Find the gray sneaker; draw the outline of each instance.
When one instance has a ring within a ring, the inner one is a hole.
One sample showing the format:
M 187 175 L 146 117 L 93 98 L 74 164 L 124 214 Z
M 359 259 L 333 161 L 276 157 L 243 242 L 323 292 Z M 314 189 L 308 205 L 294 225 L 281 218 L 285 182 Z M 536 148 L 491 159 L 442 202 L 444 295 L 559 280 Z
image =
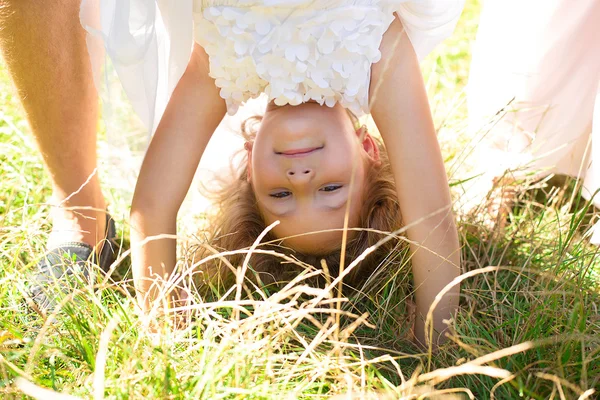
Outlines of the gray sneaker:
M 56 293 L 57 289 L 64 293 L 68 292 L 78 282 L 85 281 L 89 282 L 95 264 L 99 266 L 104 272 L 108 272 L 111 265 L 115 260 L 119 248 L 116 238 L 116 229 L 114 221 L 111 216 L 107 213 L 106 236 L 100 253 L 97 257 L 95 249 L 87 243 L 79 242 L 68 242 L 47 252 L 37 265 L 38 272 L 32 279 L 32 283 L 28 290 L 32 300 L 42 313 L 51 312 L 57 305 Z

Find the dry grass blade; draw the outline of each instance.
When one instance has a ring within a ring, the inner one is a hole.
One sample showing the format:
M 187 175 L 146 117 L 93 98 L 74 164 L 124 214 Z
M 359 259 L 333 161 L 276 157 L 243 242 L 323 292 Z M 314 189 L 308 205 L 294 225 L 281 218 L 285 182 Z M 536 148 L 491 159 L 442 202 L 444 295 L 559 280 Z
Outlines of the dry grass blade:
M 81 398 L 73 396 L 63 394 L 38 386 L 23 378 L 17 378 L 15 384 L 19 390 L 28 396 L 32 397 L 38 400 L 82 400 Z
M 120 321 L 119 317 L 115 317 L 110 321 L 105 330 L 101 334 L 98 352 L 97 352 L 93 384 L 94 388 L 94 400 L 100 400 L 104 399 L 105 387 L 105 370 L 109 344 L 111 336 L 114 330 L 118 325 Z

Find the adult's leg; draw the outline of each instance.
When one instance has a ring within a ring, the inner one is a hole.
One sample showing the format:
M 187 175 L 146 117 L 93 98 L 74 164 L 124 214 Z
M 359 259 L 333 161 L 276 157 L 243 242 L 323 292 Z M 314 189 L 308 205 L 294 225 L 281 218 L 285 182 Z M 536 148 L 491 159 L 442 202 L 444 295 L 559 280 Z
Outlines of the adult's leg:
M 30 125 L 51 178 L 53 193 L 51 201 L 57 207 L 52 207 L 53 230 L 47 247 L 51 248 L 68 241 L 82 241 L 94 246 L 104 236 L 105 224 L 104 210 L 106 205 L 95 170 L 97 165 L 96 146 L 96 132 L 98 112 L 98 103 L 84 33 L 79 21 L 80 0 L 0 0 L 0 47 L 26 113 Z

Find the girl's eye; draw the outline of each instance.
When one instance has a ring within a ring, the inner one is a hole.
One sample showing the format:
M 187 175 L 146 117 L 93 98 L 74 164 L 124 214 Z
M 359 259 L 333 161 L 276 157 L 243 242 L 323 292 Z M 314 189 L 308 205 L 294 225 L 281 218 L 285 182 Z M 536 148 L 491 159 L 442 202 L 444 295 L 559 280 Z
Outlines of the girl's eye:
M 279 198 L 277 199 L 285 198 L 291 196 L 291 192 L 287 191 L 280 191 L 282 192 L 273 193 L 268 195 L 274 198 Z
M 320 190 L 324 192 L 332 192 L 338 190 L 343 186 L 341 185 L 329 185 L 322 187 Z

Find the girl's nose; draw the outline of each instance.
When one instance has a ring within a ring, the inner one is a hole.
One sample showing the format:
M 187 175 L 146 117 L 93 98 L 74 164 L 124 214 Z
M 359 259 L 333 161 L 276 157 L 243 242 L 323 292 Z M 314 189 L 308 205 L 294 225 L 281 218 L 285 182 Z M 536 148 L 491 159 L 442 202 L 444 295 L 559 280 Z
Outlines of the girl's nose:
M 287 170 L 286 174 L 288 178 L 291 182 L 295 182 L 299 183 L 304 182 L 309 182 L 314 176 L 314 172 L 312 168 L 307 168 L 301 167 L 303 168 L 294 168 Z

